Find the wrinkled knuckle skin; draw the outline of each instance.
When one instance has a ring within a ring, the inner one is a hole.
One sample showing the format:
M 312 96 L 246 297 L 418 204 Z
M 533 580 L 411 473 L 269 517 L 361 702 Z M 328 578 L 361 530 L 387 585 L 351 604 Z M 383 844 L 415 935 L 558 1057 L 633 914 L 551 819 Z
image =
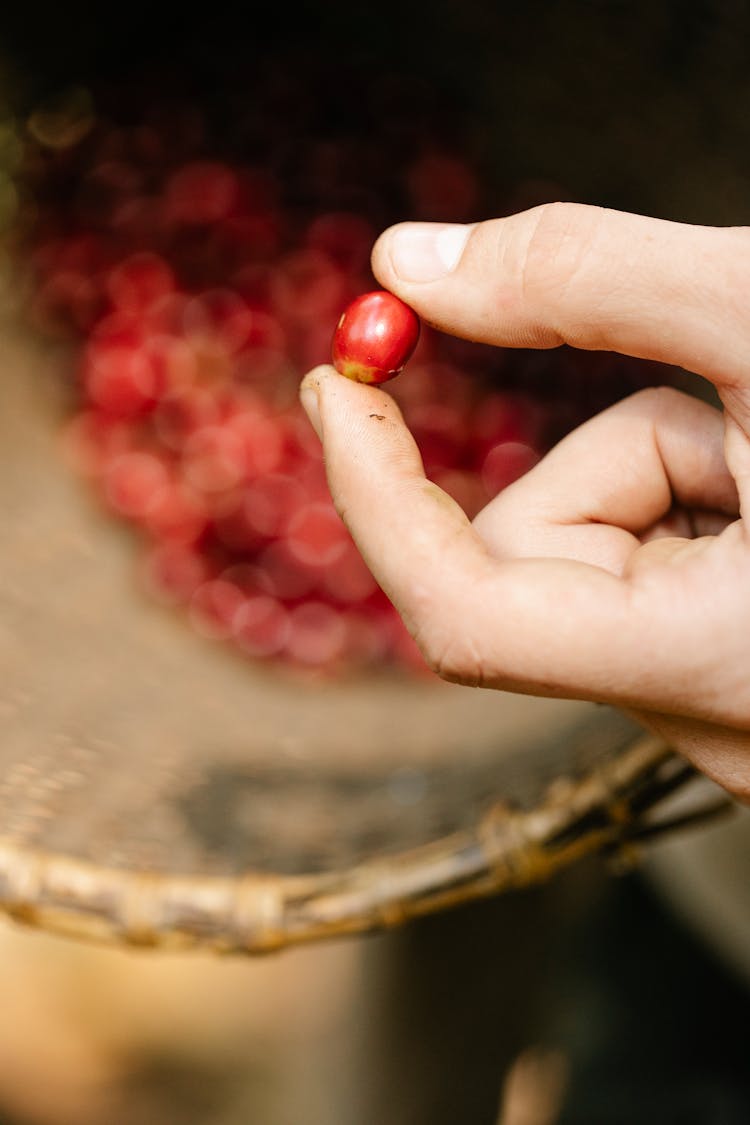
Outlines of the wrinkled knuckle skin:
M 471 642 L 467 638 L 449 634 L 431 632 L 421 638 L 417 638 L 417 643 L 430 670 L 447 682 L 476 687 L 484 685 L 484 678 L 482 668 L 476 657 Z
M 574 204 L 557 202 L 543 205 L 529 213 L 532 224 L 526 250 L 523 267 L 524 290 L 531 294 L 540 289 L 546 291 L 551 287 L 564 288 L 572 268 L 577 262 L 579 247 L 586 244 L 590 239 L 595 216 L 599 214 L 599 209 Z
M 521 267 L 521 291 L 528 312 L 533 320 L 544 319 L 549 309 L 563 325 L 567 320 L 564 311 L 568 295 L 578 276 L 584 270 L 605 210 L 601 208 L 568 203 L 557 202 L 543 205 L 529 213 L 530 229 Z M 558 336 L 558 341 L 584 347 L 592 346 L 588 339 L 589 327 L 585 324 L 568 324 L 564 330 L 553 323 L 546 323 L 546 328 Z

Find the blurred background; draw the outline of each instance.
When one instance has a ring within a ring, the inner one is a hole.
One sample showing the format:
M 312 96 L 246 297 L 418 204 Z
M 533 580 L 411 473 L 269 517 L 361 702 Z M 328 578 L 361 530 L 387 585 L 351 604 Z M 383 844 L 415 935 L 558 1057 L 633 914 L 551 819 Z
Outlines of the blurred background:
M 750 17 L 741 3 L 465 3 L 265 6 L 134 4 L 106 9 L 74 0 L 40 16 L 13 4 L 0 18 L 0 214 L 5 352 L 51 377 L 66 469 L 127 534 L 134 598 L 166 604 L 196 637 L 312 687 L 349 674 L 425 678 L 414 652 L 327 510 L 319 457 L 298 417 L 294 394 L 301 373 L 326 357 L 332 324 L 350 297 L 372 286 L 367 251 L 380 228 L 401 218 L 471 220 L 563 198 L 706 224 L 746 223 L 750 214 Z M 750 1081 L 743 1035 L 749 1013 L 747 816 L 654 846 L 637 872 L 590 859 L 548 884 L 412 923 L 391 934 L 344 939 L 259 960 L 96 948 L 1 923 L 0 1121 L 5 1125 L 246 1125 L 475 1125 L 629 1125 L 636 1122 L 729 1125 L 750 1119 Z M 576 422 L 639 386 L 684 375 L 614 357 L 490 352 L 426 333 L 410 380 L 397 389 L 431 474 L 471 512 L 516 477 Z M 408 823 L 419 773 L 398 779 L 401 816 Z M 236 843 L 219 832 L 216 854 Z

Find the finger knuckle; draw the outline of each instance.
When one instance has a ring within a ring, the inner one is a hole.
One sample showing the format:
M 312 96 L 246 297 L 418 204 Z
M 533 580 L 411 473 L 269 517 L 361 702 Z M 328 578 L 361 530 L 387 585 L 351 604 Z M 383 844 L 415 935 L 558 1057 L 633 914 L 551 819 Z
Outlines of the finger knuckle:
M 582 245 L 589 241 L 594 216 L 600 209 L 575 204 L 555 202 L 543 205 L 529 212 L 530 225 L 523 272 L 525 288 L 532 293 L 539 288 L 546 290 L 550 287 L 564 288 L 578 263 Z
M 431 671 L 445 681 L 471 686 L 480 686 L 483 682 L 483 673 L 482 664 L 473 644 L 470 634 L 439 627 L 432 626 L 416 639 L 424 658 Z
M 556 202 L 543 205 L 528 212 L 529 230 L 521 267 L 522 294 L 532 313 L 538 309 L 556 308 L 564 311 L 566 297 L 585 265 L 604 213 L 602 208 L 562 202 Z M 585 320 L 578 324 L 561 317 L 561 323 L 565 323 L 565 330 L 559 332 L 560 341 L 583 347 L 593 347 L 590 324 Z

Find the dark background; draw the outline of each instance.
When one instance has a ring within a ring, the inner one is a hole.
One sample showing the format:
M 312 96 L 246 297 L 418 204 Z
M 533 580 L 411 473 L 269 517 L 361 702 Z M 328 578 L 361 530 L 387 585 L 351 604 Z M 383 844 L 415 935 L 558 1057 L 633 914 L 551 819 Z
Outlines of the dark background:
M 137 3 L 102 5 L 77 0 L 34 13 L 22 5 L 7 5 L 0 22 L 0 41 L 17 70 L 16 99 L 27 106 L 67 83 L 129 84 L 135 98 L 140 87 L 160 84 L 165 92 L 195 96 L 214 111 L 218 143 L 232 145 L 232 122 L 226 117 L 233 98 L 253 89 L 256 74 L 273 57 L 298 74 L 312 60 L 330 76 L 329 120 L 366 125 L 367 107 L 385 76 L 395 72 L 424 78 L 441 94 L 446 123 L 457 117 L 501 195 L 530 179 L 551 182 L 573 198 L 694 222 L 743 222 L 749 211 L 745 179 L 750 171 L 750 75 L 748 64 L 748 5 L 730 0 L 592 0 L 582 3 L 484 3 L 480 0 L 442 0 L 429 4 L 401 4 L 388 0 L 364 8 L 350 3 L 216 4 Z

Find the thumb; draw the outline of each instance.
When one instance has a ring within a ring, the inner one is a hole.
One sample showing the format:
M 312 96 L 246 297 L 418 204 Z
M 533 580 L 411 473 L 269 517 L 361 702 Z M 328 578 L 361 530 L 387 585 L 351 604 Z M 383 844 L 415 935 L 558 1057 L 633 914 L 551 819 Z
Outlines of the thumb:
M 741 309 L 744 296 L 750 289 L 750 229 L 691 226 L 576 204 L 550 204 L 508 217 L 467 226 L 407 222 L 386 230 L 374 247 L 372 268 L 381 283 L 404 299 L 429 323 L 454 335 L 502 346 L 548 348 L 564 343 L 587 350 L 608 350 L 682 366 L 712 380 L 721 389 L 750 386 L 747 368 L 750 322 Z M 750 431 L 750 421 L 743 419 L 741 425 Z

